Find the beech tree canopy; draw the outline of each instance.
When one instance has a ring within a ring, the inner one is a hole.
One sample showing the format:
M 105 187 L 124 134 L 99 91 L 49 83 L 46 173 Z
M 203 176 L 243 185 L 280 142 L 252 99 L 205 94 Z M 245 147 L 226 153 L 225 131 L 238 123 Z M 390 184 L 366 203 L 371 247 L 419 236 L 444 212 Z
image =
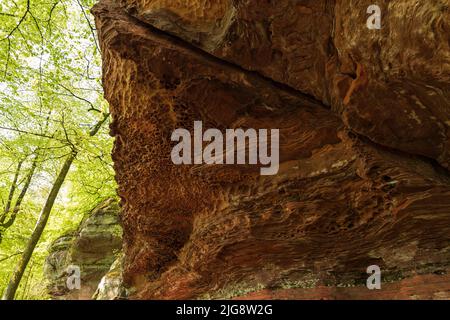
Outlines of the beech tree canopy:
M 4 292 L 13 271 L 26 247 L 52 188 L 67 158 L 76 151 L 76 156 L 58 193 L 43 233 L 34 250 L 15 295 L 15 299 L 47 299 L 42 268 L 50 243 L 58 236 L 77 225 L 85 213 L 101 201 L 115 195 L 115 185 L 110 155 L 112 140 L 108 133 L 109 114 L 101 86 L 101 62 L 93 18 L 89 12 L 95 0 L 9 0 L 0 3 L 0 233 L 0 294 Z

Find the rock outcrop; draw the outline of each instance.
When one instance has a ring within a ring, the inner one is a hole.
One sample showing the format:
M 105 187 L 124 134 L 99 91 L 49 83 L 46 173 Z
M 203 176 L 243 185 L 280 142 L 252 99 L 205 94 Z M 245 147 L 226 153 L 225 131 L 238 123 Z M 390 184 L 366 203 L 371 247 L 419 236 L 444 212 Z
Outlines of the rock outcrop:
M 122 262 L 123 258 L 121 254 L 115 261 L 114 261 L 109 270 L 102 278 L 99 283 L 96 291 L 93 297 L 96 300 L 108 300 L 125 299 L 128 294 L 126 289 L 123 285 L 122 276 Z
M 48 291 L 53 299 L 82 300 L 91 299 L 103 276 L 108 273 L 114 261 L 116 271 L 120 266 L 120 253 L 122 245 L 122 231 L 119 221 L 119 206 L 114 198 L 103 202 L 84 217 L 78 229 L 63 235 L 54 241 L 49 249 L 50 253 L 45 262 L 44 271 L 49 282 Z M 80 288 L 69 288 L 67 284 L 68 278 L 79 270 L 80 274 Z M 120 281 L 116 280 L 114 284 L 118 286 L 115 291 L 120 291 Z M 120 279 L 120 271 L 116 277 Z M 112 298 L 111 294 L 106 296 Z M 79 268 L 76 272 L 74 268 Z M 105 298 L 105 294 L 100 297 Z
M 450 298 L 449 264 L 450 260 L 450 83 L 450 9 L 447 0 L 416 1 L 393 0 L 380 5 L 383 14 L 381 30 L 368 30 L 366 26 L 368 0 L 282 0 L 278 1 L 184 0 L 101 0 L 94 8 L 103 61 L 103 83 L 113 119 L 110 132 L 116 138 L 113 157 L 122 205 L 124 234 L 124 283 L 135 292 L 130 298 L 147 299 L 261 297 L 290 298 Z M 206 128 L 231 128 L 280 129 L 280 170 L 276 176 L 260 176 L 258 166 L 242 165 L 173 165 L 170 156 L 172 147 L 171 134 L 177 127 L 192 130 L 194 120 L 201 120 Z M 377 264 L 382 270 L 382 290 L 369 291 L 366 287 L 366 267 Z

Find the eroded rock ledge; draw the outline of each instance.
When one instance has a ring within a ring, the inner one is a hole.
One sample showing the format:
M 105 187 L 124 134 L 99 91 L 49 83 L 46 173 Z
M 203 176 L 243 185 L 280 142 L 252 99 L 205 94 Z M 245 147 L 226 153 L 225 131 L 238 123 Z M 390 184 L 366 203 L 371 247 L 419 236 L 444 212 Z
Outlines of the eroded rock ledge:
M 380 32 L 365 29 L 366 10 L 371 1 L 282 0 L 278 1 L 178 1 L 102 0 L 93 8 L 102 49 L 105 95 L 110 104 L 113 120 L 111 131 L 116 138 L 113 156 L 122 203 L 124 235 L 124 282 L 135 291 L 131 298 L 150 299 L 243 297 L 252 292 L 259 297 L 365 298 L 366 267 L 373 264 L 380 265 L 385 288 L 370 297 L 450 298 L 449 264 L 450 252 L 450 178 L 449 171 L 450 87 L 449 8 L 445 0 L 434 0 L 418 5 L 413 1 L 392 1 L 381 7 L 387 14 Z M 174 166 L 170 158 L 172 131 L 178 127 L 192 129 L 194 120 L 202 120 L 206 128 L 279 128 L 281 166 L 278 175 L 262 177 L 253 166 L 206 165 Z

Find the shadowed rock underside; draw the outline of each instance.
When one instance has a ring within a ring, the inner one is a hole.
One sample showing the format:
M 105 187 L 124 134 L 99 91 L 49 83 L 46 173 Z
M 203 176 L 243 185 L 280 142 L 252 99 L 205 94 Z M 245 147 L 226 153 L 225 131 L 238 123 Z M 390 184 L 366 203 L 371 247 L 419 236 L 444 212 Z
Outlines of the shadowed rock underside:
M 232 0 L 102 0 L 94 8 L 103 61 L 103 83 L 113 118 L 111 133 L 116 138 L 113 156 L 123 212 L 124 244 L 124 280 L 135 299 L 247 298 L 450 298 L 449 260 L 450 256 L 450 84 L 450 9 L 446 0 L 416 1 L 393 0 L 381 5 L 383 16 L 382 30 L 368 30 L 365 25 L 370 0 L 282 0 L 278 1 Z M 246 165 L 174 165 L 171 160 L 171 133 L 178 127 L 192 130 L 195 119 L 203 121 L 204 128 L 253 128 L 280 129 L 280 170 L 276 176 L 259 176 L 259 167 Z M 382 271 L 382 290 L 369 291 L 365 286 L 367 266 L 379 265 Z

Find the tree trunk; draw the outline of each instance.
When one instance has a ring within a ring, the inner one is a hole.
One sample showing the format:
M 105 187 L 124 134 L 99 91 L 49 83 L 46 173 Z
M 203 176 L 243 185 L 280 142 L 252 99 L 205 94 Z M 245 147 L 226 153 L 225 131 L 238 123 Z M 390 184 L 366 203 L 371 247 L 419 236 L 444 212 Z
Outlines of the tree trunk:
M 17 183 L 21 169 L 21 168 L 23 161 L 22 159 L 18 164 L 17 167 L 11 186 L 6 205 L 5 206 L 3 214 L 0 219 L 0 223 L 3 223 L 10 210 L 11 205 L 14 195 L 17 185 Z
M 42 210 L 35 228 L 27 245 L 20 259 L 3 295 L 2 300 L 10 300 L 14 299 L 15 294 L 19 285 L 25 270 L 35 248 L 43 232 L 46 225 L 53 206 L 60 189 L 65 179 L 76 156 L 76 152 L 73 152 L 66 160 L 56 180 L 53 185 L 46 202 Z
M 27 274 L 24 286 L 21 297 L 21 300 L 25 300 L 27 296 L 27 291 L 29 291 L 29 286 L 30 280 L 32 277 L 32 270 L 34 265 L 34 261 L 32 260 L 31 259 L 30 267 Z
M 1 245 L 3 232 L 8 228 L 11 227 L 15 220 L 19 211 L 20 211 L 21 204 L 26 194 L 31 183 L 32 178 L 36 169 L 37 165 L 38 156 L 36 155 L 34 159 L 30 170 L 28 174 L 24 185 L 17 199 L 13 209 L 11 215 L 7 221 L 5 222 L 9 210 L 10 212 L 10 208 L 12 200 L 8 200 L 9 205 L 7 204 L 8 208 L 4 215 L 0 221 L 0 226 L 4 228 L 0 233 L 0 243 Z M 15 177 L 15 184 L 17 184 L 18 173 L 23 162 L 20 162 L 18 166 L 18 170 Z

